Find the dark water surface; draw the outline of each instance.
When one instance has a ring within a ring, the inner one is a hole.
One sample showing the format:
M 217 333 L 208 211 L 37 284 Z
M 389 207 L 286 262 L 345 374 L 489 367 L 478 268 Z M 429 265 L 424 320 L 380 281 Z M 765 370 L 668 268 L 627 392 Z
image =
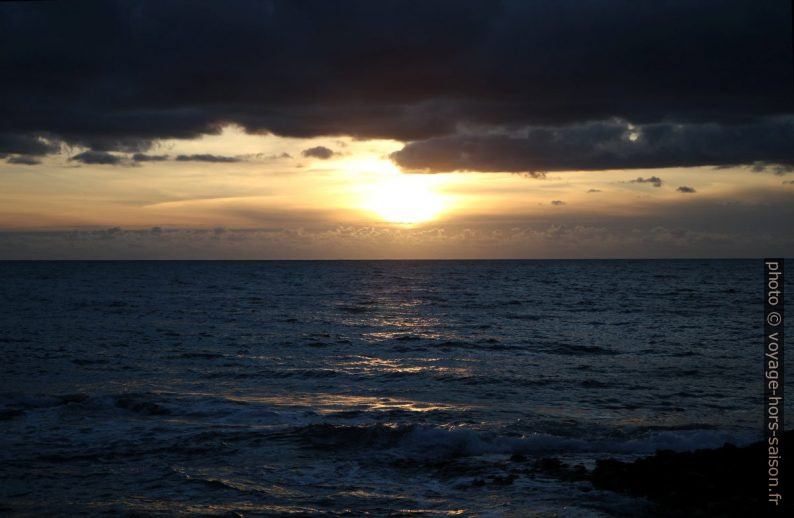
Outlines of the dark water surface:
M 280 262 L 0 262 L 0 511 L 34 514 L 115 513 L 370 513 L 377 516 L 403 511 L 431 515 L 522 516 L 552 510 L 570 516 L 611 515 L 638 508 L 641 503 L 591 488 L 590 484 L 527 476 L 510 457 L 518 452 L 530 460 L 546 455 L 589 466 L 600 457 L 630 458 L 662 448 L 685 450 L 761 439 L 762 265 L 760 261 L 440 261 Z

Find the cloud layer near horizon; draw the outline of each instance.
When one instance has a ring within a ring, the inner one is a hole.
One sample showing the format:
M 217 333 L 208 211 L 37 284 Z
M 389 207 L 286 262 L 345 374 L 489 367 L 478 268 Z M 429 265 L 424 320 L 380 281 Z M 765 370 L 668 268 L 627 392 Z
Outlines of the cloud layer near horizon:
M 299 137 L 347 135 L 359 138 L 389 138 L 410 142 L 392 158 L 404 168 L 431 172 L 452 170 L 519 171 L 753 164 L 794 164 L 791 82 L 790 14 L 787 3 L 711 0 L 701 2 L 559 1 L 550 3 L 484 0 L 423 2 L 387 1 L 378 2 L 262 1 L 226 2 L 104 2 L 3 4 L 0 8 L 0 64 L 10 73 L 0 85 L 0 95 L 4 100 L 0 122 L 0 155 L 18 159 L 57 152 L 61 143 L 88 148 L 83 163 L 94 163 L 110 152 L 145 153 L 157 140 L 215 134 L 226 124 L 237 124 L 249 131 Z
M 4 259 L 255 259 L 535 259 L 571 257 L 614 258 L 615 249 L 624 250 L 623 258 L 700 257 L 747 258 L 749 250 L 793 250 L 794 242 L 791 237 L 767 233 L 747 235 L 741 231 L 716 232 L 659 226 L 638 226 L 622 229 L 582 224 L 510 227 L 502 229 L 440 228 L 409 229 L 348 226 L 316 230 L 264 229 L 166 229 L 158 227 L 135 230 L 113 228 L 100 230 L 0 232 L 0 256 Z

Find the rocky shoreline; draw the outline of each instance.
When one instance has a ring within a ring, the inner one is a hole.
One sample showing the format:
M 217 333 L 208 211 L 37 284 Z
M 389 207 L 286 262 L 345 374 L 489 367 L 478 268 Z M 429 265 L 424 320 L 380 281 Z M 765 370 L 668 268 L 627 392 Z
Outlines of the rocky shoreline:
M 585 470 L 583 466 L 569 466 L 553 458 L 544 458 L 535 462 L 531 471 L 533 475 L 548 476 L 573 481 L 589 480 L 595 489 L 612 491 L 646 499 L 654 504 L 654 511 L 661 516 L 759 516 L 761 512 L 772 511 L 765 494 L 766 444 L 761 441 L 743 447 L 727 444 L 717 449 L 704 449 L 687 452 L 660 450 L 653 455 L 630 462 L 609 459 L 599 460 L 592 471 Z M 781 444 L 794 440 L 794 432 L 784 432 Z M 781 511 L 789 507 L 788 502 L 780 501 Z M 523 456 L 514 456 L 513 461 L 524 461 Z

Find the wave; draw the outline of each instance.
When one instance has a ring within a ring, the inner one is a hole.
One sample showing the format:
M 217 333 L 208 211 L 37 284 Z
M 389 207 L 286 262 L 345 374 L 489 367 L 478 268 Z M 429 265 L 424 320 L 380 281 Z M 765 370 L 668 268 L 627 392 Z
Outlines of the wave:
M 582 354 L 605 355 L 617 355 L 621 352 L 608 349 L 598 346 L 593 346 L 569 344 L 556 344 L 556 345 L 543 348 L 548 352 L 555 354 L 573 355 Z
M 0 412 L 7 412 L 15 411 L 22 412 L 30 410 L 56 407 L 73 403 L 81 403 L 91 398 L 88 394 L 80 393 L 56 395 L 34 395 L 12 393 L 0 395 Z
M 222 398 L 208 398 L 176 397 L 166 394 L 144 393 L 125 393 L 106 395 L 91 395 L 84 393 L 49 395 L 6 394 L 0 395 L 0 418 L 8 419 L 23 416 L 30 412 L 55 409 L 72 410 L 99 416 L 105 414 L 119 411 L 146 416 L 187 415 L 208 415 L 230 413 L 243 404 Z
M 727 442 L 741 445 L 749 443 L 758 438 L 751 434 L 738 435 L 723 431 L 708 429 L 682 429 L 642 432 L 635 437 L 626 439 L 564 437 L 541 433 L 524 436 L 503 434 L 460 427 L 443 427 L 411 424 L 403 425 L 382 424 L 353 426 L 319 423 L 296 428 L 290 432 L 309 448 L 324 450 L 354 450 L 379 451 L 397 458 L 427 461 L 494 454 L 514 455 L 581 454 L 650 454 L 658 450 L 686 451 L 721 446 Z

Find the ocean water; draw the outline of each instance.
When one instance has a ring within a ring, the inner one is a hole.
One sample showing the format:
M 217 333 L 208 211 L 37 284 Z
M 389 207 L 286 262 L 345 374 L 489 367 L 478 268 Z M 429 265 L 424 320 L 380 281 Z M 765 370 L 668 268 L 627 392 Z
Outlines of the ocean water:
M 640 512 L 644 502 L 593 488 L 588 484 L 526 474 L 534 458 L 551 457 L 590 468 L 598 458 L 630 459 L 662 448 L 685 450 L 761 439 L 762 261 L 690 261 L 55 262 L 3 262 L 0 271 L 0 512 L 24 514 L 112 514 L 393 515 L 530 516 L 556 512 L 565 516 L 606 516 Z

